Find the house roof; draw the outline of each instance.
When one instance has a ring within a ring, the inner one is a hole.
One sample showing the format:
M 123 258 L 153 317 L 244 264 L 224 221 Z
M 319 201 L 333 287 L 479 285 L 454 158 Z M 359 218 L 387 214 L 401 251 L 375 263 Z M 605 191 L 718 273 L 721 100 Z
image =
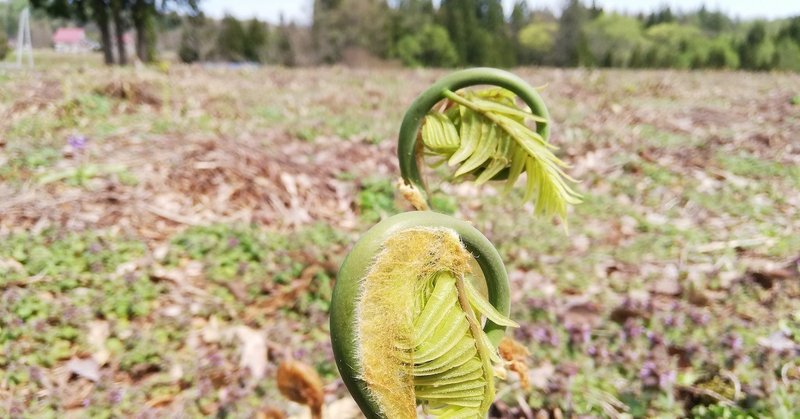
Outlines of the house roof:
M 59 28 L 55 33 L 52 38 L 53 43 L 70 44 L 76 44 L 81 42 L 85 40 L 85 30 L 82 28 Z

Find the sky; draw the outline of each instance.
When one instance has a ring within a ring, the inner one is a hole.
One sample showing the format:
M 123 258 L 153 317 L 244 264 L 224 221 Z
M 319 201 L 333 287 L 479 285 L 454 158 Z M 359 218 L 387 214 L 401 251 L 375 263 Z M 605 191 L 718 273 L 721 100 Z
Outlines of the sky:
M 704 3 L 709 10 L 719 9 L 731 16 L 743 19 L 764 18 L 779 18 L 800 15 L 800 0 L 596 0 L 597 4 L 608 10 L 631 13 L 646 12 L 658 9 L 667 4 L 674 10 L 696 10 Z M 310 24 L 313 0 L 201 0 L 201 7 L 209 16 L 222 17 L 226 12 L 240 18 L 250 18 L 255 17 L 273 23 L 278 23 L 282 14 L 286 20 L 302 24 Z M 564 4 L 564 0 L 528 0 L 532 8 L 546 7 L 556 11 Z M 503 0 L 506 11 L 510 12 L 515 0 Z M 586 4 L 591 0 L 585 0 Z

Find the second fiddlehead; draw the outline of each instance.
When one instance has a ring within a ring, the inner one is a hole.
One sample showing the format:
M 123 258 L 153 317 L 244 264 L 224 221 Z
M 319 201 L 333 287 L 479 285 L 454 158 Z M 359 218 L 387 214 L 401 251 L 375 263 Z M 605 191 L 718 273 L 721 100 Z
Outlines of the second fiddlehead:
M 536 198 L 536 212 L 546 216 L 557 215 L 564 219 L 568 205 L 580 202 L 579 195 L 569 186 L 574 180 L 564 173 L 565 164 L 554 155 L 555 147 L 549 143 L 550 123 L 549 113 L 538 92 L 518 77 L 505 71 L 487 68 L 476 68 L 454 72 L 439 80 L 420 95 L 406 113 L 400 131 L 398 147 L 401 175 L 405 183 L 423 192 L 427 189 L 419 168 L 422 152 L 440 157 L 451 166 L 457 166 L 454 176 L 460 178 L 472 176 L 478 185 L 491 180 L 505 180 L 508 189 L 513 186 L 522 173 L 528 173 L 525 200 Z M 490 85 L 496 87 L 476 92 L 458 90 L 463 88 L 478 85 Z M 445 100 L 444 110 L 436 111 L 435 106 Z M 519 107 L 516 102 L 517 96 L 529 109 Z M 422 145 L 416 140 L 421 127 Z M 530 123 L 535 124 L 535 130 L 528 127 Z

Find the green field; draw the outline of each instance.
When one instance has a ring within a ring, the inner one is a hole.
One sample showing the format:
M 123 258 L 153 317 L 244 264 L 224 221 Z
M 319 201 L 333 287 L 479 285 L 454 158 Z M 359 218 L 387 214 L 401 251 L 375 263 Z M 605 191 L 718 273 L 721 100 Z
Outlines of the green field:
M 72 58 L 45 56 L 33 73 L 0 69 L 0 417 L 252 417 L 271 408 L 302 418 L 303 408 L 280 397 L 274 379 L 277 363 L 291 355 L 321 373 L 329 402 L 340 409 L 347 394 L 332 359 L 327 322 L 331 291 L 339 264 L 352 243 L 377 220 L 409 208 L 394 192 L 396 135 L 403 112 L 417 94 L 446 71 L 387 69 L 170 66 L 108 69 Z M 513 372 L 500 386 L 493 414 L 506 418 L 542 413 L 597 417 L 800 417 L 800 137 L 800 75 L 775 73 L 527 69 L 513 70 L 541 90 L 555 121 L 552 137 L 586 201 L 569 212 L 569 228 L 533 216 L 519 189 L 503 196 L 501 188 L 451 184 L 432 173 L 436 209 L 472 221 L 501 251 L 512 279 L 512 317 L 523 326 L 509 334 L 530 350 L 531 389 L 523 389 Z

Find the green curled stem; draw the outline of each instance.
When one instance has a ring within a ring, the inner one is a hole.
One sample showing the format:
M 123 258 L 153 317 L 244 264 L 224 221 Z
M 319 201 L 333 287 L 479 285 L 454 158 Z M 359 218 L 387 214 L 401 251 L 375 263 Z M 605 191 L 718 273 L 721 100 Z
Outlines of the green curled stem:
M 331 300 L 330 319 L 332 346 L 337 365 L 347 388 L 366 416 L 370 418 L 379 418 L 380 409 L 368 395 L 367 383 L 360 377 L 356 340 L 357 306 L 361 290 L 360 282 L 367 274 L 375 256 L 389 237 L 402 231 L 418 227 L 441 227 L 451 229 L 457 233 L 467 249 L 476 260 L 483 274 L 487 286 L 489 302 L 503 315 L 508 316 L 510 309 L 510 292 L 507 273 L 501 257 L 495 248 L 485 236 L 468 223 L 450 216 L 430 211 L 412 211 L 393 216 L 374 226 L 362 236 L 345 259 L 337 276 L 337 280 Z M 483 329 L 493 345 L 497 346 L 505 333 L 505 327 L 487 320 Z
M 398 156 L 402 179 L 408 185 L 416 188 L 427 197 L 427 188 L 419 169 L 416 152 L 418 132 L 426 115 L 437 103 L 446 98 L 446 94 L 467 87 L 479 85 L 491 85 L 504 88 L 514 93 L 528 105 L 533 113 L 549 120 L 549 113 L 541 97 L 536 90 L 519 77 L 507 71 L 491 68 L 473 68 L 454 72 L 440 79 L 417 97 L 407 111 L 401 125 L 398 144 Z M 549 123 L 541 123 L 536 125 L 536 132 L 546 140 L 549 138 Z

